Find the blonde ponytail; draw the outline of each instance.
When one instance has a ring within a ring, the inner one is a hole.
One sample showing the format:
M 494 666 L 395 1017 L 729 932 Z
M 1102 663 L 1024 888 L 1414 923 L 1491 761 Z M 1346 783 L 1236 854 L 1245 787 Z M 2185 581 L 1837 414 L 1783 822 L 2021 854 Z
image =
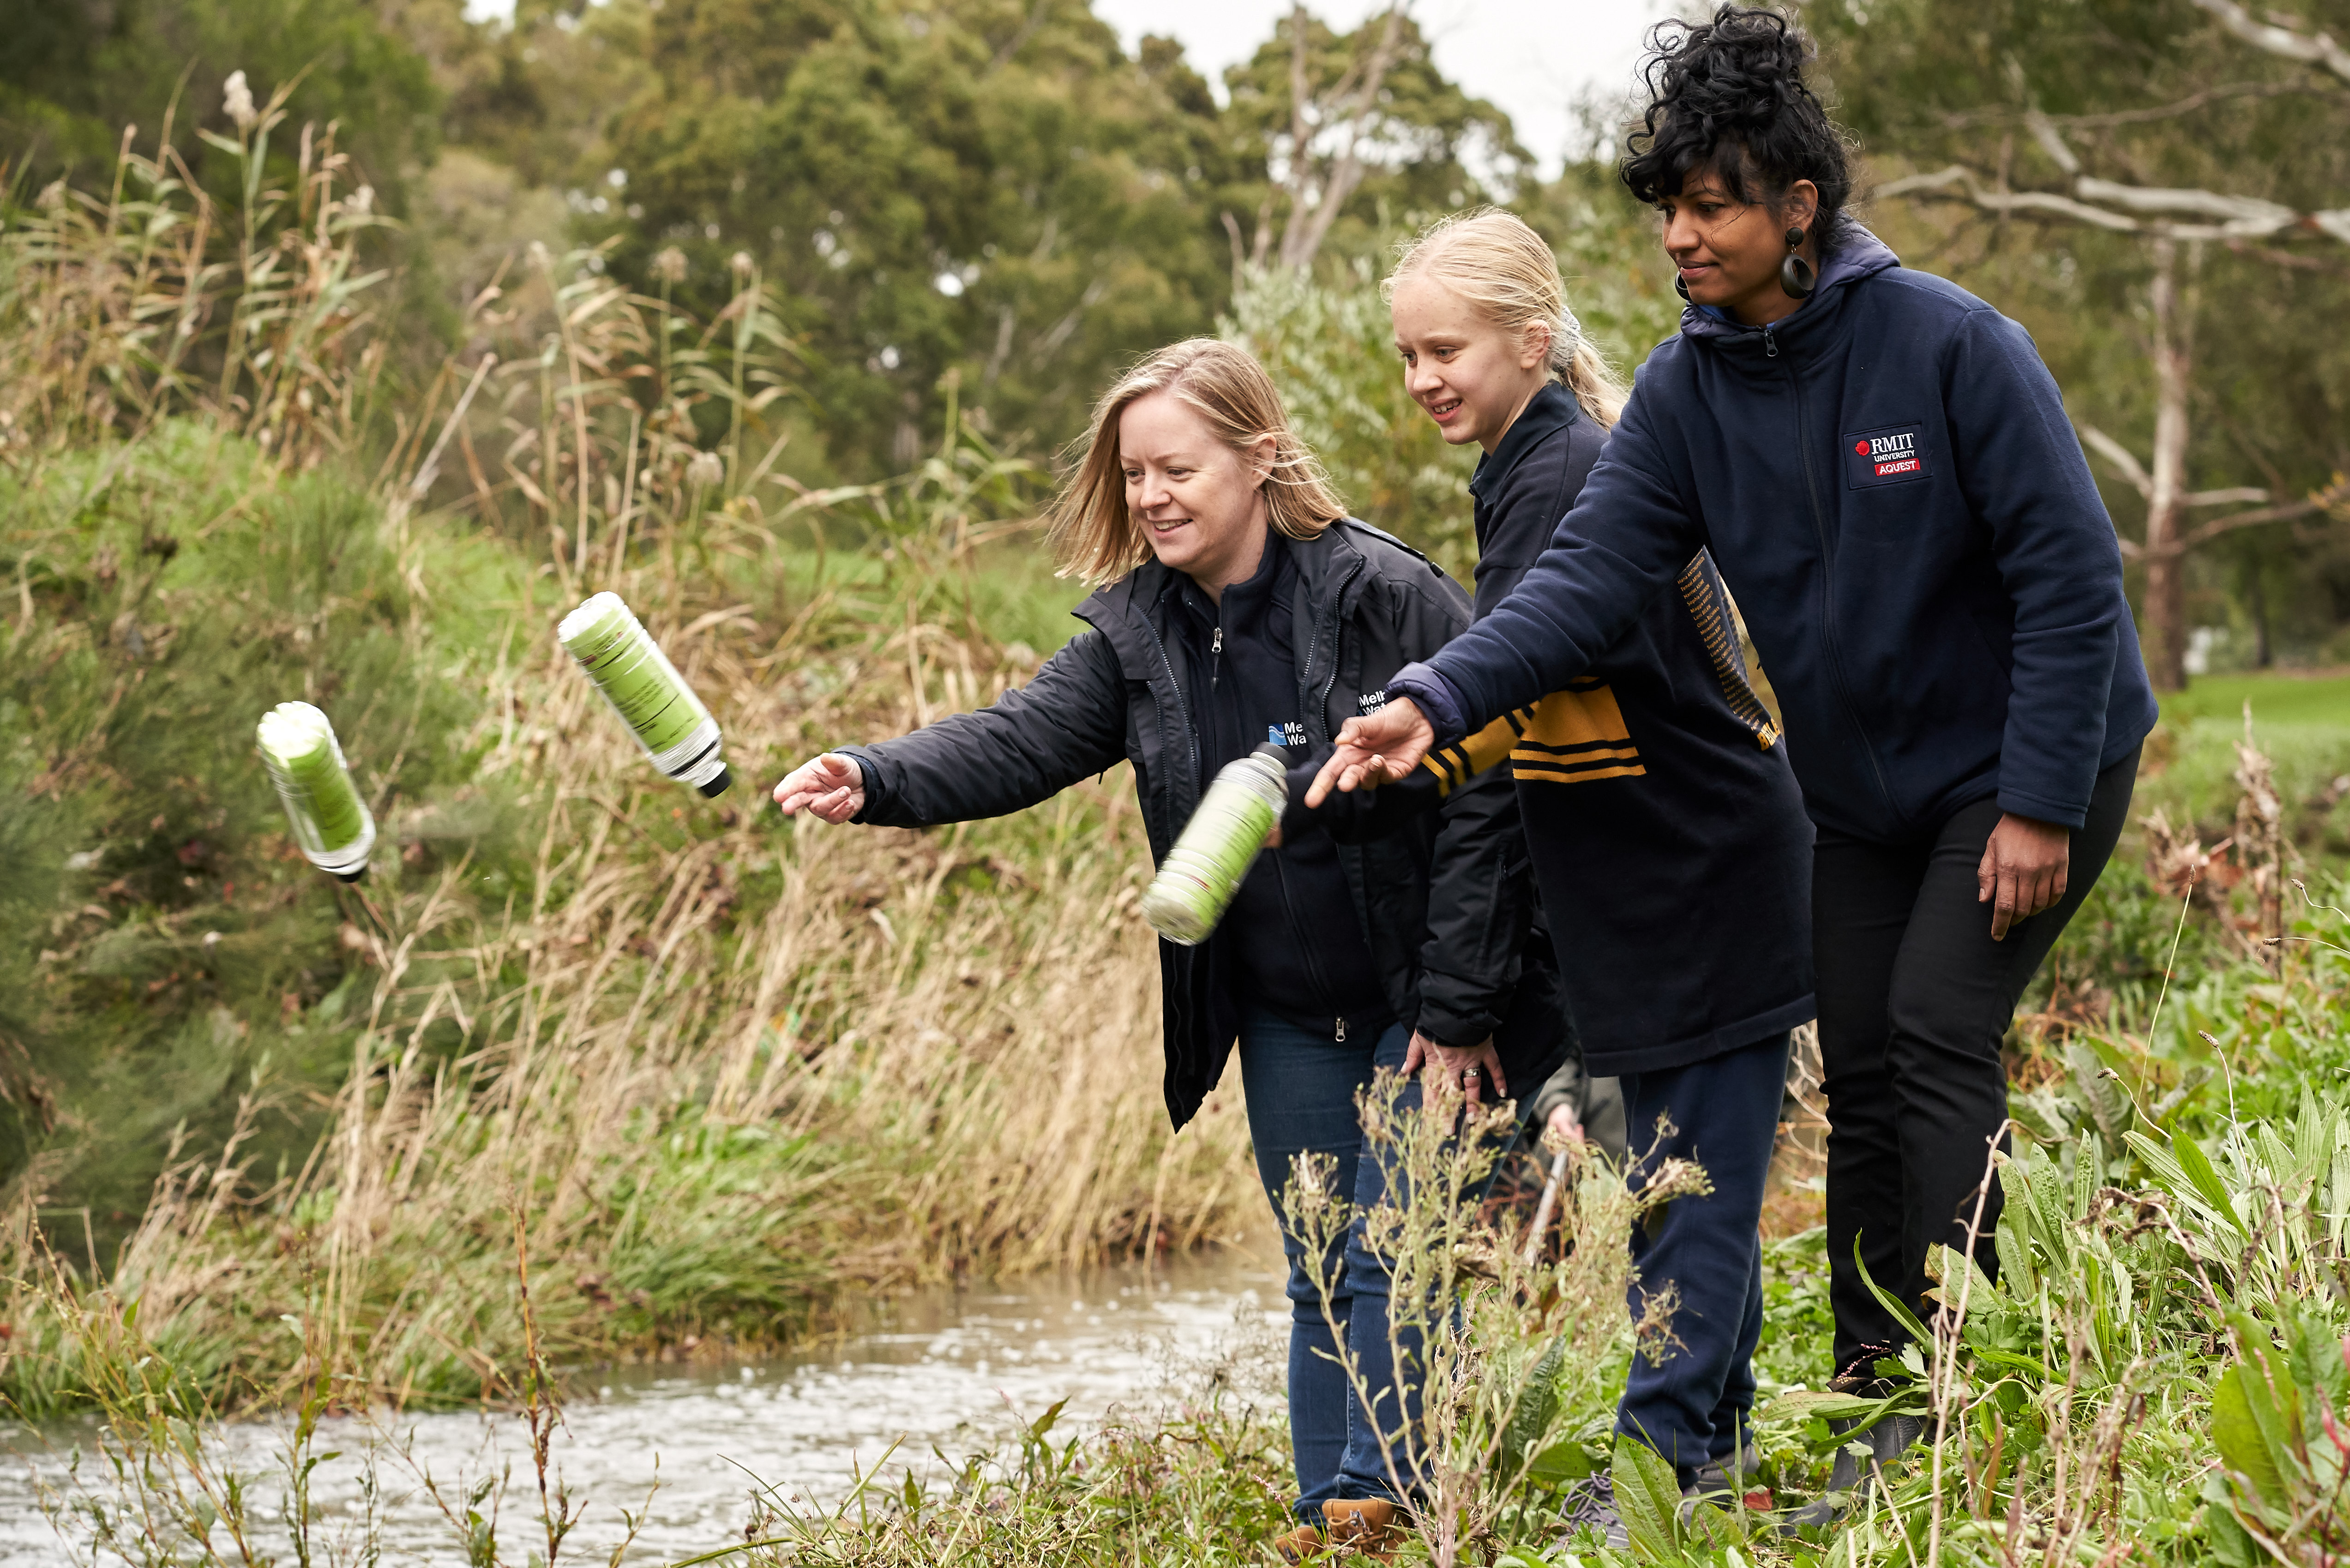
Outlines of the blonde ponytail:
M 1542 326 L 1548 333 L 1547 360 L 1551 375 L 1574 396 L 1586 414 L 1605 429 L 1616 423 L 1628 394 L 1600 351 L 1586 338 L 1568 304 L 1555 254 L 1538 234 L 1517 215 L 1485 206 L 1442 219 L 1400 247 L 1395 265 L 1382 286 L 1383 296 L 1391 300 L 1396 285 L 1409 275 L 1427 275 L 1469 302 L 1489 322 L 1506 330 L 1526 332 Z

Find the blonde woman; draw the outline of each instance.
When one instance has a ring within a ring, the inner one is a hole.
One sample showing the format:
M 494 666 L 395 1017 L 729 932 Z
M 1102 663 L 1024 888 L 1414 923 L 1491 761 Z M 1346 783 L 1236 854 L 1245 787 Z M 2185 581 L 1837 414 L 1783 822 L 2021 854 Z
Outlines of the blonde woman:
M 1695 1159 L 1709 1172 L 1712 1192 L 1675 1201 L 1632 1237 L 1639 1271 L 1631 1303 L 1674 1292 L 1673 1350 L 1659 1361 L 1634 1358 L 1617 1427 L 1673 1461 L 1690 1495 L 1724 1496 L 1741 1473 L 1755 1385 L 1750 1363 L 1762 1321 L 1757 1225 L 1785 1074 L 1789 1029 L 1814 1012 L 1807 914 L 1811 831 L 1777 727 L 1750 686 L 1722 587 L 1701 551 L 1579 679 L 1430 756 L 1425 764 L 1467 775 L 1506 760 L 1588 1073 L 1620 1078 L 1636 1189 L 1668 1158 Z M 1599 456 L 1626 396 L 1577 327 L 1549 246 L 1515 215 L 1487 209 L 1442 221 L 1405 249 L 1387 286 L 1407 387 L 1451 441 L 1483 451 L 1471 483 L 1479 549 L 1475 605 L 1481 617 L 1508 595 L 1541 555 Z M 1587 1489 L 1583 1518 L 1613 1537 L 1621 1532 L 1605 1490 Z
M 785 813 L 910 827 L 991 816 L 1023 808 L 1128 759 L 1155 857 L 1162 859 L 1219 767 L 1271 742 L 1286 750 L 1295 803 L 1347 719 L 1378 705 L 1388 675 L 1434 652 L 1470 623 L 1469 599 L 1440 570 L 1389 536 L 1349 518 L 1256 360 L 1227 343 L 1194 338 L 1149 356 L 1105 393 L 1053 514 L 1061 569 L 1097 586 L 1074 613 L 1088 625 L 1022 690 L 896 740 L 832 751 L 796 768 L 774 792 Z M 1191 1117 L 1237 1043 L 1256 1160 L 1274 1209 L 1298 1154 L 1330 1156 L 1340 1192 L 1367 1209 L 1385 1188 L 1378 1161 L 1364 1158 L 1355 1097 L 1375 1072 L 1433 1052 L 1461 1060 L 1475 1095 L 1531 1091 L 1565 1055 L 1565 1025 L 1549 946 L 1534 924 L 1507 779 L 1457 781 L 1425 769 L 1399 798 L 1354 796 L 1318 815 L 1293 804 L 1211 940 L 1193 949 L 1160 942 L 1167 1106 L 1177 1127 Z M 1416 1416 L 1416 1346 L 1391 1353 L 1386 1265 L 1354 1236 L 1340 1255 L 1310 1258 L 1284 1225 L 1294 1317 L 1288 1379 L 1301 1527 L 1279 1544 L 1295 1558 L 1335 1542 L 1376 1546 L 1414 1484 L 1401 1434 Z M 1351 1393 L 1339 1340 L 1376 1408 Z

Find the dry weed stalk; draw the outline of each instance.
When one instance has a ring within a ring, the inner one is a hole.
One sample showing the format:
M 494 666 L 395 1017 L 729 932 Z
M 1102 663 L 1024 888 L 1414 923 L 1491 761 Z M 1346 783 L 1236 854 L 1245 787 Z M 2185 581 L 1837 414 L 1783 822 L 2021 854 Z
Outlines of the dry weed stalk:
M 232 1339 L 271 1301 L 305 1299 L 296 1253 L 317 1260 L 317 1315 L 336 1362 L 394 1402 L 504 1385 L 519 1303 L 503 1193 L 519 1193 L 533 1237 L 535 1330 L 551 1358 L 785 1334 L 835 1279 L 887 1282 L 1078 1264 L 1231 1235 L 1249 1200 L 1244 1120 L 1227 1092 L 1178 1140 L 1160 1106 L 1154 946 L 1134 907 L 1148 854 L 1121 775 L 1080 787 L 1015 823 L 925 835 L 879 830 L 816 840 L 764 811 L 758 784 L 810 750 L 984 702 L 1034 671 L 1035 656 L 991 638 L 971 596 L 977 553 L 1032 529 L 1030 472 L 951 417 L 937 451 L 889 484 L 811 493 L 781 470 L 785 430 L 768 415 L 793 368 L 769 285 L 749 269 L 715 320 L 681 325 L 664 269 L 659 298 L 615 286 L 598 254 L 540 251 L 467 306 L 473 341 L 396 417 L 377 480 L 420 678 L 471 693 L 475 783 L 458 798 L 412 803 L 386 794 L 406 740 L 354 719 L 386 842 L 366 895 L 344 900 L 344 947 L 367 973 L 331 1124 L 306 1166 L 264 1192 L 226 1179 L 202 1198 L 162 1190 L 125 1264 L 175 1282 L 150 1308 Z M 0 456 L 36 486 L 83 447 L 126 458 L 175 421 L 215 443 L 249 440 L 267 450 L 263 479 L 357 456 L 381 357 L 368 336 L 362 234 L 377 220 L 326 139 L 304 133 L 295 182 L 277 191 L 260 172 L 282 101 L 217 141 L 242 162 L 244 205 L 224 213 L 171 161 L 126 154 L 109 202 L 60 192 L 16 232 L 0 300 Z M 651 776 L 553 643 L 553 621 L 592 586 L 623 593 L 721 715 L 749 785 L 721 810 L 679 796 Z M 438 579 L 447 544 L 483 526 L 546 548 L 492 644 L 427 665 L 429 617 L 475 585 Z M 533 848 L 493 872 L 469 846 L 498 815 L 525 825 Z M 886 544 L 885 559 L 825 551 L 827 527 Z M 813 584 L 780 530 L 804 524 L 816 545 Z M 286 1368 L 256 1367 L 223 1391 L 265 1396 Z M 728 431 L 723 457 L 699 431 L 716 415 Z

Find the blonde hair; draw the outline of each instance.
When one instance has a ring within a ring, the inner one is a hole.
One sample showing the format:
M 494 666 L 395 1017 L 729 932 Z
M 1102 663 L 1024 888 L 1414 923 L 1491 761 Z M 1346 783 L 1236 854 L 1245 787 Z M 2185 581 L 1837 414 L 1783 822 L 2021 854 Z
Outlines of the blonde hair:
M 1252 450 L 1269 436 L 1275 445 L 1263 488 L 1270 527 L 1291 539 L 1313 540 L 1347 511 L 1317 457 L 1295 435 L 1270 376 L 1248 351 L 1218 339 L 1195 337 L 1163 348 L 1137 363 L 1103 394 L 1095 406 L 1087 435 L 1069 449 L 1076 456 L 1048 513 L 1049 535 L 1059 565 L 1057 573 L 1097 587 L 1126 576 L 1151 556 L 1147 539 L 1127 504 L 1118 430 L 1125 409 L 1145 396 L 1164 392 L 1200 415 L 1228 447 L 1248 462 L 1257 461 Z
M 1496 208 L 1483 207 L 1446 217 L 1399 247 L 1396 264 L 1382 286 L 1382 296 L 1391 303 L 1396 286 L 1409 275 L 1425 275 L 1460 296 L 1490 323 L 1507 331 L 1524 332 L 1539 323 L 1549 329 L 1549 373 L 1573 394 L 1585 412 L 1605 429 L 1617 422 L 1628 394 L 1602 354 L 1585 336 L 1568 304 L 1556 259 L 1547 244 L 1518 216 Z

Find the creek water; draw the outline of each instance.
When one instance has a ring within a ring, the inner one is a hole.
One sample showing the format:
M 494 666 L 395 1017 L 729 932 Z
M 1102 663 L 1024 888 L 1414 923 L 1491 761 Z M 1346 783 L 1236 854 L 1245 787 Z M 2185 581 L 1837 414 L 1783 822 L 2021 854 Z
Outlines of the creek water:
M 1141 1271 L 1037 1278 L 866 1303 L 846 1332 L 772 1361 L 730 1366 L 650 1365 L 576 1375 L 550 1467 L 587 1511 L 562 1549 L 566 1561 L 604 1564 L 628 1534 L 621 1510 L 643 1515 L 625 1563 L 670 1563 L 739 1542 L 757 1490 L 807 1511 L 842 1500 L 858 1473 L 879 1467 L 885 1490 L 945 1478 L 932 1446 L 954 1459 L 1005 1444 L 1014 1426 L 1067 1399 L 1056 1437 L 1097 1425 L 1116 1407 L 1143 1411 L 1167 1401 L 1210 1365 L 1238 1358 L 1251 1376 L 1278 1389 L 1277 1337 L 1286 1316 L 1276 1264 L 1232 1254 Z M 338 1453 L 313 1473 L 320 1557 L 349 1559 L 370 1533 L 387 1563 L 464 1563 L 463 1542 L 421 1482 L 426 1474 L 459 1510 L 471 1484 L 505 1475 L 498 1528 L 503 1555 L 517 1561 L 544 1547 L 527 1428 L 512 1415 L 390 1413 L 327 1419 L 313 1451 Z M 91 1561 L 91 1525 L 57 1509 L 78 1499 L 112 1507 L 124 1499 L 94 1465 L 90 1428 L 0 1427 L 0 1568 L 52 1568 Z M 261 1422 L 229 1424 L 215 1438 L 217 1454 L 251 1480 L 264 1546 L 289 1561 L 284 1513 L 286 1427 Z

